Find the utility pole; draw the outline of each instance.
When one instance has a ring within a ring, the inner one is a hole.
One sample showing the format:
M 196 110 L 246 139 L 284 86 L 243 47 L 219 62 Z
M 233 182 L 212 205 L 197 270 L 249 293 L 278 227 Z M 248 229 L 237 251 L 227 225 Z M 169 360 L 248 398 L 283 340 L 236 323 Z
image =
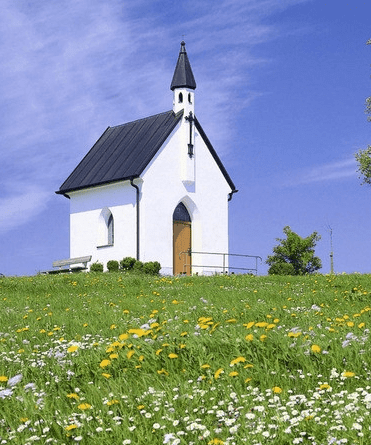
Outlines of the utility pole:
M 331 274 L 334 274 L 333 254 L 333 238 L 332 236 L 333 230 L 330 225 L 328 225 L 328 229 L 330 233 L 330 250 L 331 248 L 330 255 L 330 260 Z

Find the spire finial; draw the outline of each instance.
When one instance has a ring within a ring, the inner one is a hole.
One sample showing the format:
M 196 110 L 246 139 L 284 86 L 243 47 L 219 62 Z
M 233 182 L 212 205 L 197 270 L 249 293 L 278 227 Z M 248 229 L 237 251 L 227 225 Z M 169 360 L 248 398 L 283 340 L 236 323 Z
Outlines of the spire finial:
M 185 43 L 183 39 L 181 42 L 181 46 L 177 63 L 171 85 L 170 89 L 173 90 L 176 88 L 187 87 L 185 88 L 196 89 L 196 83 L 192 71 L 185 48 Z

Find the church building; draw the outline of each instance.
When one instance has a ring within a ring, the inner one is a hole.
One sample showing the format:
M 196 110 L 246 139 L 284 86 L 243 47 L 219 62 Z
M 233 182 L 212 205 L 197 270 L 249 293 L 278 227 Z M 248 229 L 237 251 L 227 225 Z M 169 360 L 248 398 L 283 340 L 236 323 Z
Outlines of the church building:
M 212 253 L 228 253 L 228 205 L 236 188 L 195 115 L 195 96 L 196 84 L 184 43 L 182 42 L 170 88 L 173 93 L 173 108 L 165 112 L 121 125 L 107 128 L 102 135 L 57 191 L 70 200 L 70 258 L 91 255 L 91 262 L 100 262 L 106 265 L 109 260 L 121 260 L 125 257 L 133 257 L 143 262 L 157 261 L 162 265 L 161 274 L 206 274 L 220 272 L 229 265 L 226 258 Z

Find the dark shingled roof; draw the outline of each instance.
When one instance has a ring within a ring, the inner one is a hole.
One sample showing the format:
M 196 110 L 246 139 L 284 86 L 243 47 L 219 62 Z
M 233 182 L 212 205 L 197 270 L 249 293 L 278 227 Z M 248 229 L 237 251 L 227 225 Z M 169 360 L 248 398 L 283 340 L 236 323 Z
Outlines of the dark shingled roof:
M 56 193 L 65 194 L 71 191 L 82 189 L 113 182 L 139 177 L 181 119 L 183 114 L 183 110 L 176 114 L 170 111 L 114 127 L 108 127 L 103 134 L 62 185 Z
M 183 110 L 176 114 L 170 111 L 114 127 L 108 127 L 104 133 L 78 165 L 56 193 L 66 195 L 71 191 L 83 189 L 105 184 L 139 177 L 169 136 L 183 115 Z M 235 186 L 201 126 L 196 117 L 195 124 L 197 129 L 230 187 L 234 192 Z
M 176 88 L 184 88 L 196 89 L 196 84 L 188 57 L 186 51 L 185 47 L 185 43 L 183 40 L 181 43 L 181 47 L 176 67 L 174 73 L 170 88 L 172 91 Z

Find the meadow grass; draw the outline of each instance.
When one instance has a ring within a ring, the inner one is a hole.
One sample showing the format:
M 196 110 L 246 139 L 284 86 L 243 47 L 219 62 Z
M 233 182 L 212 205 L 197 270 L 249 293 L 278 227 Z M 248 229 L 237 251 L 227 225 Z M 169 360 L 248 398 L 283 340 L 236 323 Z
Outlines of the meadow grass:
M 313 444 L 371 444 L 371 425 L 369 413 L 371 406 L 370 309 L 371 275 L 357 275 L 286 277 L 258 277 L 246 275 L 203 277 L 154 277 L 106 273 L 0 278 L 0 444 L 131 444 Z

